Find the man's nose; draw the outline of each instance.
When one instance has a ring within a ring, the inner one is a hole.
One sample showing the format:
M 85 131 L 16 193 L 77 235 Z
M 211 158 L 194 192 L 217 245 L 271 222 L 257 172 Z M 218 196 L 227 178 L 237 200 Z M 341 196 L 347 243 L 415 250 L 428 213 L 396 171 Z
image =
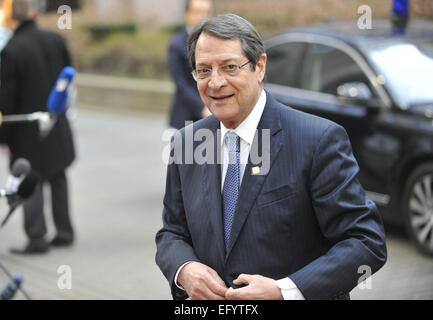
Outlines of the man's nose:
M 220 74 L 219 71 L 214 69 L 212 71 L 208 85 L 210 87 L 213 89 L 217 89 L 224 85 L 226 80 L 225 77 Z

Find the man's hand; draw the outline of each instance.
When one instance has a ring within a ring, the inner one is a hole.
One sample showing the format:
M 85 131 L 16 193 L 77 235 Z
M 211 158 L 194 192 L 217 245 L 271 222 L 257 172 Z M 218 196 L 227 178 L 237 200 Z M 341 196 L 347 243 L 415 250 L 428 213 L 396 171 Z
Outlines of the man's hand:
M 243 285 L 248 285 L 238 289 L 228 288 L 226 295 L 226 299 L 231 300 L 284 300 L 281 291 L 274 279 L 269 278 L 258 275 L 253 275 L 241 274 L 233 283 L 238 286 Z
M 216 271 L 205 265 L 197 262 L 192 262 L 185 265 L 181 270 L 178 276 L 177 282 L 184 288 L 191 300 L 225 300 L 226 291 L 228 290 L 223 280 L 219 276 Z

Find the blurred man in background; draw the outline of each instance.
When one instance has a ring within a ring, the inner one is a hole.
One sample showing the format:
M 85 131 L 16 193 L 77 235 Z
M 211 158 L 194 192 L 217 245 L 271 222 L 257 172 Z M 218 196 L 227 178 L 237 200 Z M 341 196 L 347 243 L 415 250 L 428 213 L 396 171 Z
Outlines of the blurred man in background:
M 64 113 L 58 117 L 57 122 L 47 137 L 40 139 L 38 124 L 24 124 L 2 127 L 0 134 L 0 144 L 7 144 L 10 151 L 12 164 L 17 158 L 25 158 L 29 160 L 34 170 L 42 176 L 43 180 L 49 182 L 51 190 L 53 217 L 57 233 L 55 237 L 50 243 L 46 243 L 45 236 L 47 231 L 43 211 L 43 202 L 42 183 L 36 190 L 34 195 L 24 203 L 24 215 L 25 231 L 29 239 L 28 245 L 21 249 L 12 249 L 11 252 L 27 254 L 48 252 L 49 244 L 56 246 L 67 246 L 73 243 L 74 236 L 69 214 L 67 179 L 64 170 L 75 160 L 75 154 L 72 133 L 67 119 Z M 49 95 L 59 75 L 64 67 L 71 64 L 70 57 L 64 39 L 56 33 L 39 30 L 35 21 L 37 14 L 37 0 L 13 0 L 13 17 L 17 22 L 18 26 L 9 42 L 1 53 L 1 68 L 0 111 L 4 114 L 25 114 L 47 110 L 47 103 Z
M 213 9 L 213 0 L 186 0 L 186 7 L 185 15 L 186 23 L 186 28 L 174 36 L 169 46 L 168 59 L 168 63 L 171 74 L 176 86 L 176 92 L 173 101 L 170 118 L 170 126 L 179 129 L 185 127 L 185 121 L 196 121 L 211 114 L 204 105 L 201 99 L 197 89 L 196 83 L 191 75 L 192 69 L 189 62 L 187 51 L 187 39 L 189 34 L 193 27 L 201 21 L 211 16 Z

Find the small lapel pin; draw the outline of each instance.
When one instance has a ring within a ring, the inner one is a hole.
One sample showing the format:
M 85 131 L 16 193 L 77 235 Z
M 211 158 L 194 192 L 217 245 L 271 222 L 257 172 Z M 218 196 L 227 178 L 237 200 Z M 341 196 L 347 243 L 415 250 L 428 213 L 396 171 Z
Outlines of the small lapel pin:
M 260 174 L 260 167 L 257 166 L 252 168 L 252 173 L 253 175 L 257 175 Z

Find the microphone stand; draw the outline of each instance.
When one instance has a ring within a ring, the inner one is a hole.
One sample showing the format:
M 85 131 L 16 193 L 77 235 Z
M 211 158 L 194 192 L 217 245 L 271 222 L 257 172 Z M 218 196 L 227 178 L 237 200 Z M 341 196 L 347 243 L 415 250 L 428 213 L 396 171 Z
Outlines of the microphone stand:
M 34 113 L 28 114 L 8 115 L 5 115 L 1 117 L 0 123 L 14 123 L 27 122 L 38 121 L 42 118 L 40 117 L 48 116 L 49 118 L 49 113 L 45 112 L 38 112 Z
M 11 214 L 15 209 L 19 206 L 20 202 L 16 202 L 16 203 L 11 204 L 11 207 L 6 217 L 3 221 L 0 227 L 0 231 L 3 228 Z M 0 269 L 4 270 L 3 271 L 12 282 L 14 282 L 14 278 L 13 276 L 4 265 L 3 265 L 0 260 Z M 21 285 L 16 288 L 18 289 L 24 296 L 27 300 L 32 300 L 30 296 L 27 293 L 22 287 Z
M 12 275 L 7 269 L 0 261 L 0 269 L 4 270 L 3 271 L 12 282 L 14 281 L 14 277 Z M 32 300 L 31 298 L 24 289 L 20 286 L 17 289 L 22 293 L 27 300 Z
M 43 138 L 48 135 L 55 124 L 57 120 L 57 115 L 53 113 L 47 112 L 36 112 L 29 114 L 7 115 L 2 115 L 0 112 L 0 128 L 4 124 L 14 124 L 34 122 L 38 122 L 41 136 Z
M 1 223 L 0 226 L 0 230 L 1 230 L 9 219 L 12 214 L 15 210 L 21 203 L 20 201 L 17 201 L 10 204 L 10 208 L 8 212 L 8 213 L 4 219 Z

